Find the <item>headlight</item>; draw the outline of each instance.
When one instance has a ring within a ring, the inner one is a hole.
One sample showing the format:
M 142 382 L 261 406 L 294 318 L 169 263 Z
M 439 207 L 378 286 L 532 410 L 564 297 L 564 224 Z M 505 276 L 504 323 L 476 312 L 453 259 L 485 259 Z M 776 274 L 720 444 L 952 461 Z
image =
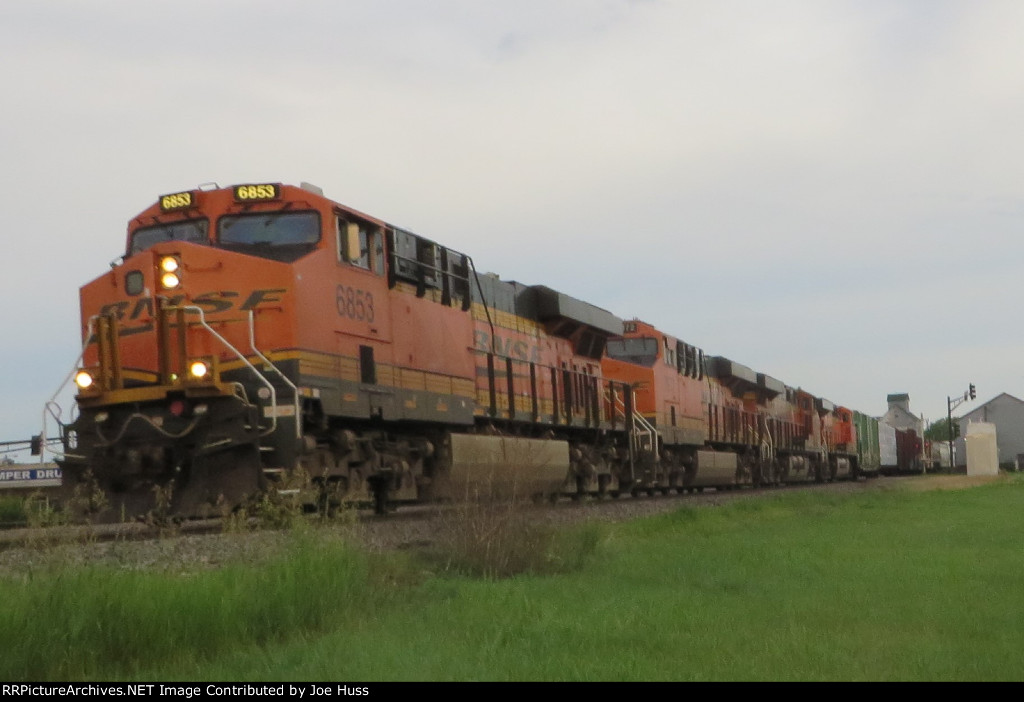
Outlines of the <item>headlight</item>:
M 189 366 L 189 372 L 191 377 L 195 379 L 201 379 L 207 376 L 209 372 L 209 368 L 208 364 L 202 361 L 194 361 Z
M 92 386 L 94 382 L 92 375 L 88 372 L 83 370 L 76 374 L 74 379 L 77 386 L 81 389 L 86 389 Z
M 175 273 L 165 273 L 160 277 L 161 286 L 165 289 L 172 289 L 178 287 L 181 283 L 179 276 Z
M 161 258 L 159 264 L 160 269 L 165 273 L 175 273 L 180 267 L 180 263 L 176 257 L 172 256 L 166 256 Z

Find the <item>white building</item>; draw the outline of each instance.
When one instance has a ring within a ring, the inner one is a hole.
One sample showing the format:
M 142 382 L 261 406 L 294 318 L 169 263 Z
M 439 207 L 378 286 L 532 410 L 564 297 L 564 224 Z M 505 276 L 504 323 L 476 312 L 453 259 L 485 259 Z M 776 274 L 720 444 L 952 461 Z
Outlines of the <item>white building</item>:
M 995 425 L 996 429 L 997 448 L 999 465 L 1004 468 L 1024 467 L 1024 401 L 1006 393 L 1002 393 L 968 413 L 954 420 L 958 422 L 960 438 L 955 441 L 956 462 L 958 466 L 966 465 L 966 455 L 964 437 L 968 434 L 967 426 L 973 422 L 986 422 Z

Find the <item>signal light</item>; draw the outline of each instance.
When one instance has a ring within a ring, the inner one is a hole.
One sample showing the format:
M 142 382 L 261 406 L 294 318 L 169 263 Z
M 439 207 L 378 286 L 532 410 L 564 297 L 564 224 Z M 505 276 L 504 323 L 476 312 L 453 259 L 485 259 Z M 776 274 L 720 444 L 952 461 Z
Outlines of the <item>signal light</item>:
M 158 267 L 161 273 L 160 278 L 160 283 L 163 289 L 173 289 L 178 287 L 181 283 L 179 272 L 181 264 L 177 257 L 173 256 L 165 256 L 159 259 Z
M 969 396 L 972 400 L 976 398 L 976 388 L 974 384 L 973 383 L 969 385 Z

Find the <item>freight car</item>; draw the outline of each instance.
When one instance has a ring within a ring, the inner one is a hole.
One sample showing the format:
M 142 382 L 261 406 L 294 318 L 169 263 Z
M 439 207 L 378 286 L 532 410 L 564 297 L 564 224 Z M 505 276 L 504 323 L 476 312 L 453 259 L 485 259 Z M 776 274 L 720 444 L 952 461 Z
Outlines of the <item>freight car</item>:
M 878 425 L 880 468 L 880 472 L 887 475 L 918 473 L 923 469 L 921 457 L 922 453 L 922 442 L 913 429 L 897 429 L 879 420 Z
M 261 491 L 297 490 L 319 506 L 371 498 L 382 512 L 394 501 L 434 499 L 485 489 L 547 495 L 682 490 L 855 476 L 861 465 L 853 412 L 720 356 L 715 356 L 638 320 L 628 320 L 543 285 L 524 285 L 477 272 L 470 256 L 328 199 L 315 186 L 260 183 L 223 188 L 211 186 L 164 195 L 129 222 L 124 256 L 80 291 L 83 351 L 75 377 L 77 414 L 62 427 L 62 472 L 69 483 L 95 482 L 109 495 L 111 510 L 140 514 L 162 500 L 179 513 L 193 514 L 234 505 Z
M 854 411 L 853 416 L 857 448 L 857 461 L 861 475 L 878 476 L 881 466 L 881 461 L 879 443 L 879 419 Z

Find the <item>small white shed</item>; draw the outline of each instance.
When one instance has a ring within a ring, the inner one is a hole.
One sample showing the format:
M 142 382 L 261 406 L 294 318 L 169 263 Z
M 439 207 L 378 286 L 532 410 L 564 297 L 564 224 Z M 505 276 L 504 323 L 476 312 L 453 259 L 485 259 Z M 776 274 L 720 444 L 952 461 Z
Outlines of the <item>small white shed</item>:
M 999 470 L 999 457 L 997 445 L 996 425 L 988 422 L 972 422 L 967 425 L 966 444 L 967 475 L 997 475 Z

